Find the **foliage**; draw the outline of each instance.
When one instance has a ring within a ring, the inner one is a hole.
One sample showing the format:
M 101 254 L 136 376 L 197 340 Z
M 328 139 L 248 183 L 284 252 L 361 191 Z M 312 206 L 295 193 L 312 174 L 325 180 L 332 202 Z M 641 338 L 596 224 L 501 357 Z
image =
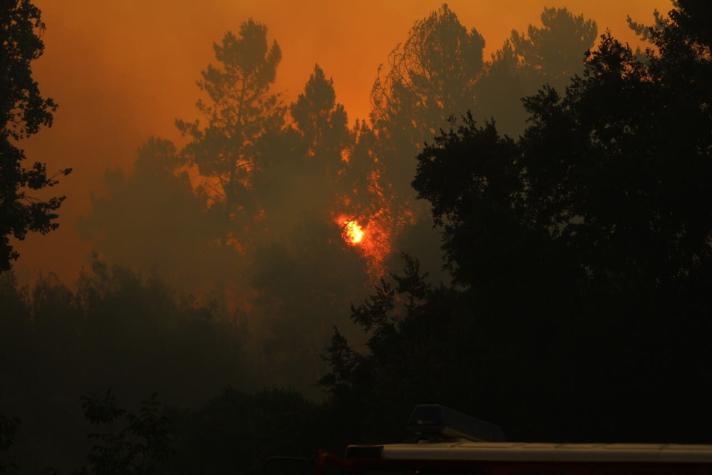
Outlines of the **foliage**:
M 387 69 L 381 68 L 371 94 L 373 105 L 371 120 L 378 135 L 377 153 L 384 166 L 384 181 L 392 186 L 398 202 L 412 198 L 409 182 L 414 173 L 415 163 L 411 160 L 423 142 L 434 136 L 441 128 L 446 126 L 448 118 L 464 113 L 472 103 L 473 89 L 483 65 L 482 54 L 485 42 L 483 37 L 474 28 L 469 30 L 462 25 L 456 15 L 446 4 L 424 19 L 419 21 L 412 27 L 408 39 L 391 52 Z
M 278 96 L 270 92 L 270 88 L 275 79 L 277 67 L 281 59 L 281 50 L 276 42 L 269 44 L 267 38 L 267 27 L 249 19 L 241 25 L 238 36 L 231 32 L 226 33 L 221 42 L 213 46 L 218 65 L 209 65 L 202 73 L 198 86 L 207 96 L 208 102 L 199 99 L 197 106 L 207 122 L 201 126 L 199 119 L 193 122 L 177 121 L 177 128 L 193 140 L 184 151 L 191 163 L 196 164 L 202 176 L 217 179 L 224 202 L 226 216 L 244 211 L 254 211 L 249 205 L 249 176 L 255 165 L 255 148 L 262 136 L 280 127 L 282 122 L 282 108 Z
M 158 466 L 172 453 L 168 419 L 166 417 L 156 394 L 141 403 L 138 413 L 131 413 L 119 407 L 115 397 L 109 389 L 103 396 L 90 395 L 82 397 L 82 405 L 87 421 L 105 430 L 92 433 L 88 437 L 94 442 L 88 457 L 88 464 L 79 471 L 80 475 L 98 474 L 107 475 L 145 475 L 156 473 Z
M 179 128 L 190 132 L 190 142 L 180 151 L 170 141 L 154 138 L 144 143 L 130 173 L 107 172 L 105 193 L 92 198 L 92 211 L 78 223 L 83 237 L 90 241 L 102 258 L 140 272 L 151 272 L 178 289 L 216 298 L 240 312 L 250 324 L 250 355 L 257 374 L 261 373 L 314 394 L 322 365 L 318 354 L 333 322 L 332 308 L 348 308 L 349 300 L 361 294 L 367 282 L 366 267 L 359 255 L 343 243 L 334 215 L 346 195 L 358 194 L 359 200 L 351 198 L 348 212 L 358 213 L 368 204 L 369 182 L 359 174 L 368 172 L 373 160 L 367 155 L 345 161 L 355 144 L 343 105 L 338 103 L 332 79 L 316 64 L 298 98 L 287 109 L 270 90 L 278 62 L 278 47 L 266 45 L 267 28 L 248 20 L 233 41 L 229 33 L 216 50 L 219 65 L 208 67 L 201 84 L 212 100 L 200 110 L 211 116 L 208 127 L 195 129 L 179 123 Z M 229 168 L 216 172 L 215 164 L 232 160 L 240 161 L 241 197 L 232 202 L 222 193 Z M 210 134 L 230 138 L 249 129 L 235 122 L 238 117 L 249 119 L 254 135 L 219 142 L 218 148 L 205 141 Z M 247 98 L 258 102 L 261 107 L 244 105 L 249 113 L 241 115 L 237 96 L 244 87 Z
M 333 80 L 327 77 L 322 68 L 316 64 L 301 93 L 290 107 L 288 120 L 290 126 L 272 132 L 259 145 L 255 167 L 251 180 L 250 199 L 261 212 L 262 227 L 252 233 L 261 237 L 253 241 L 283 241 L 309 221 L 315 219 L 321 224 L 330 222 L 334 207 L 344 190 L 340 185 L 339 176 L 348 165 L 341 159 L 352 146 L 352 137 L 343 105 L 337 102 Z
M 348 427 L 351 440 L 365 443 L 402 441 L 406 436 L 403 431 L 403 424 L 413 406 L 424 401 L 436 401 L 458 407 L 477 389 L 468 385 L 473 381 L 451 377 L 465 366 L 473 363 L 466 359 L 473 351 L 463 352 L 461 335 L 468 335 L 469 324 L 458 311 L 458 296 L 452 289 L 427 283 L 427 275 L 421 271 L 418 261 L 405 254 L 403 271 L 381 281 L 374 294 L 359 305 L 352 307 L 352 318 L 367 335 L 366 351 L 357 351 L 337 329 L 325 354 L 331 370 L 321 380 L 330 393 L 332 409 Z
M 377 139 L 373 147 L 391 213 L 400 220 L 394 230 L 394 248 L 417 256 L 431 273 L 432 279 L 447 280 L 448 276 L 437 271 L 443 256 L 438 252 L 440 238 L 433 228 L 433 221 L 425 204 L 414 200 L 415 194 L 410 185 L 417 163 L 415 157 L 422 150 L 424 142 L 432 142 L 439 132 L 453 127 L 454 118 L 466 115 L 468 109 L 477 118 L 497 120 L 497 129 L 515 137 L 525 127 L 526 113 L 520 98 L 533 94 L 547 82 L 562 91 L 572 75 L 582 71 L 584 54 L 593 44 L 596 34 L 596 24 L 563 8 L 545 8 L 541 15 L 542 26 L 531 25 L 524 34 L 513 30 L 511 36 L 489 61 L 483 61 L 482 54 L 484 40 L 474 28 L 467 30 L 446 5 L 414 26 L 407 40 L 393 51 L 388 68 L 380 71 L 372 93 L 374 111 L 371 118 Z M 397 268 L 397 253 L 388 261 L 391 268 Z M 449 78 L 446 82 L 432 78 Z M 404 216 L 414 216 L 409 222 Z
M 351 300 L 365 294 L 367 288 L 365 282 L 366 269 L 363 260 L 345 245 L 334 241 L 333 226 L 310 219 L 303 226 L 292 231 L 290 242 L 267 244 L 258 248 L 250 275 L 250 285 L 258 293 L 254 301 L 250 339 L 252 365 L 267 376 L 264 380 L 297 389 L 311 397 L 321 396 L 317 383 L 324 369 L 319 355 L 335 321 L 348 324 L 348 306 Z
M 122 399 L 131 402 L 150 392 L 159 392 L 168 404 L 189 408 L 207 400 L 228 384 L 243 388 L 253 386 L 256 375 L 246 363 L 244 352 L 247 334 L 241 319 L 216 303 L 199 304 L 189 297 L 171 291 L 169 287 L 155 278 L 147 278 L 125 269 L 97 261 L 72 289 L 50 276 L 41 279 L 30 289 L 20 287 L 7 272 L 0 280 L 0 297 L 4 306 L 0 316 L 0 372 L 3 376 L 2 397 L 3 410 L 23 419 L 23 440 L 18 441 L 17 453 L 23 455 L 21 467 L 26 471 L 41 470 L 47 462 L 63 470 L 77 465 L 83 447 L 81 416 L 76 396 L 111 386 Z M 39 453 L 44 456 L 28 458 L 28 453 Z
M 520 99 L 535 94 L 538 89 L 546 84 L 563 93 L 571 78 L 583 72 L 583 61 L 585 53 L 593 46 L 597 33 L 597 26 L 595 22 L 586 19 L 581 15 L 574 15 L 565 8 L 545 8 L 541 15 L 541 27 L 530 25 L 525 34 L 514 30 L 501 49 L 495 52 L 486 67 L 486 71 L 475 86 L 475 94 L 474 108 L 477 117 L 488 119 L 494 116 L 499 130 L 511 136 L 517 136 L 524 130 L 527 113 Z
M 352 310 L 352 319 L 363 327 L 368 339 L 367 352 L 359 352 L 337 333 L 328 354 L 331 370 L 325 382 L 334 404 L 359 408 L 353 418 L 361 435 L 394 439 L 397 425 L 390 419 L 400 405 L 422 401 L 440 401 L 501 424 L 514 439 L 705 441 L 710 418 L 702 415 L 711 394 L 709 349 L 712 273 L 712 188 L 710 85 L 712 81 L 709 50 L 696 26 L 703 20 L 682 4 L 647 32 L 654 44 L 642 58 L 607 34 L 598 47 L 587 56 L 583 75 L 575 77 L 562 96 L 549 85 L 524 101 L 531 118 L 519 140 L 500 135 L 493 121 L 480 125 L 468 114 L 459 126 L 441 134 L 418 155 L 418 172 L 412 186 L 431 204 L 433 216 L 443 235 L 446 259 L 455 281 L 451 288 L 429 288 L 408 261 L 404 274 L 378 286 L 374 296 Z
M 313 457 L 315 446 L 328 446 L 328 433 L 318 407 L 294 391 L 276 389 L 264 390 L 253 394 L 240 392 L 229 388 L 200 408 L 175 415 L 176 455 L 162 470 L 166 473 L 188 474 L 197 473 L 224 473 L 231 472 L 257 475 L 262 473 L 262 465 L 266 457 L 275 455 Z
M 128 401 L 157 390 L 177 409 L 164 409 L 152 398 L 135 414 L 119 408 L 112 394 L 83 400 L 87 417 L 106 426 L 91 437 L 95 444 L 83 473 L 178 473 L 257 472 L 263 455 L 311 455 L 316 447 L 403 440 L 402 425 L 413 404 L 428 401 L 446 404 L 503 425 L 512 438 L 535 440 L 709 440 L 710 352 L 712 205 L 709 6 L 703 1 L 680 0 L 673 11 L 651 27 L 632 25 L 653 44 L 640 56 L 608 35 L 582 61 L 595 36 L 596 24 L 562 9 L 545 9 L 540 26 L 513 35 L 489 63 L 482 60 L 483 38 L 444 6 L 414 26 L 408 39 L 394 50 L 374 87 L 372 120 L 350 126 L 331 79 L 316 65 L 296 101 L 286 106 L 272 90 L 281 53 L 264 26 L 250 20 L 215 46 L 216 63 L 204 71 L 199 86 L 207 97 L 199 105 L 201 121 L 177 123 L 190 142 L 182 151 L 166 140 L 151 139 L 141 148 L 131 173 L 106 175 L 107 194 L 95 198 L 81 228 L 116 267 L 96 258 L 73 289 L 49 275 L 26 289 L 9 272 L 0 276 L 0 367 L 3 408 L 21 416 L 37 452 L 63 466 L 75 465 L 79 416 L 73 412 L 76 396 L 111 384 Z M 350 315 L 360 335 L 339 323 L 339 310 L 360 297 L 366 277 L 364 261 L 342 242 L 332 214 L 338 205 L 357 215 L 381 208 L 415 224 L 393 238 L 399 247 L 424 254 L 433 268 L 440 237 L 452 284 L 435 284 L 416 259 L 406 256 L 403 271 L 387 275 Z M 324 354 L 327 371 L 321 381 L 329 396 L 321 406 L 290 390 L 243 392 L 275 381 L 314 396 L 320 349 L 334 323 L 340 324 Z M 169 274 L 195 291 L 213 285 L 221 294 L 213 303 L 204 291 L 200 301 L 172 291 L 163 281 Z M 428 203 L 439 237 L 410 199 L 416 191 Z M 229 311 L 227 295 L 242 306 L 244 313 Z M 160 272 L 147 278 L 128 267 Z M 203 403 L 226 385 L 237 387 Z
M 13 443 L 15 435 L 19 426 L 19 420 L 15 418 L 10 418 L 0 414 L 0 475 L 3 475 L 15 467 L 6 459 L 6 453 Z
M 331 154 L 339 161 L 341 151 L 349 140 L 349 135 L 346 112 L 343 105 L 337 103 L 332 79 L 327 79 L 322 68 L 316 65 L 304 89 L 290 109 L 291 114 L 307 148 L 307 154 L 312 157 L 318 154 Z
M 68 175 L 71 170 L 66 168 L 54 176 L 48 175 L 45 163 L 38 161 L 27 167 L 22 163 L 27 159 L 23 150 L 19 148 L 17 142 L 36 134 L 42 126 L 51 126 L 56 104 L 52 99 L 42 97 L 39 87 L 32 74 L 31 63 L 43 54 L 44 45 L 40 36 L 45 27 L 41 19 L 41 11 L 29 0 L 10 0 L 0 3 L 0 188 L 0 262 L 0 272 L 8 270 L 12 261 L 20 256 L 11 243 L 10 238 L 23 240 L 29 232 L 48 233 L 58 227 L 56 213 L 65 197 L 40 198 L 33 193 L 55 186 L 59 175 Z

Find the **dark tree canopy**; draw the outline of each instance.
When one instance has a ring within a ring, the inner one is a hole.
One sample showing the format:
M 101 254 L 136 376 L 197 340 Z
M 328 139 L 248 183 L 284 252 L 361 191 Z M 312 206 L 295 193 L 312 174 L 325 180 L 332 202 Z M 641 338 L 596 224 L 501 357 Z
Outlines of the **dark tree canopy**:
M 712 45 L 712 5 L 708 2 L 697 0 L 675 0 L 676 9 L 671 12 L 671 18 L 680 28 L 684 32 L 687 39 L 693 42 L 706 47 L 708 52 Z
M 140 409 L 134 413 L 128 411 L 120 407 L 113 393 L 109 390 L 103 395 L 88 395 L 82 397 L 82 406 L 86 420 L 100 430 L 89 434 L 92 446 L 87 457 L 87 464 L 78 471 L 78 475 L 150 475 L 156 473 L 158 468 L 173 452 L 169 421 L 165 414 L 165 410 L 155 393 L 148 399 L 142 401 Z
M 281 127 L 283 118 L 283 110 L 278 96 L 271 91 L 281 57 L 281 50 L 276 42 L 269 44 L 267 36 L 267 27 L 250 19 L 241 25 L 238 36 L 231 32 L 226 33 L 221 42 L 214 45 L 215 56 L 218 65 L 209 65 L 202 73 L 198 86 L 207 96 L 207 101 L 199 100 L 197 105 L 205 120 L 204 125 L 198 120 L 191 122 L 177 121 L 178 128 L 193 140 L 185 149 L 185 154 L 204 177 L 211 177 L 218 181 L 223 199 L 226 215 L 237 213 L 245 207 L 249 197 L 250 172 L 255 168 L 255 150 L 261 138 L 270 132 Z
M 565 8 L 545 8 L 540 16 L 542 27 L 529 25 L 526 35 L 513 30 L 511 37 L 511 42 L 514 49 L 527 69 L 528 74 L 538 76 L 541 84 L 547 84 L 563 92 L 572 77 L 582 72 L 582 61 L 586 52 L 592 47 L 597 35 L 597 26 L 594 21 L 585 19 L 582 15 L 574 15 Z
M 316 65 L 304 88 L 304 92 L 299 95 L 296 101 L 290 108 L 291 115 L 307 148 L 307 153 L 311 158 L 321 154 L 331 155 L 328 159 L 335 161 L 337 166 L 341 158 L 341 152 L 350 140 L 346 112 L 343 105 L 336 102 L 336 95 L 333 84 L 333 80 L 327 78 L 322 68 Z M 332 170 L 336 165 L 331 165 Z
M 680 2 L 670 14 L 645 31 L 653 46 L 641 57 L 609 35 L 602 36 L 600 45 L 586 57 L 583 74 L 574 78 L 562 95 L 549 85 L 524 101 L 531 122 L 518 140 L 502 136 L 492 122 L 480 125 L 468 115 L 458 127 L 440 135 L 420 153 L 414 187 L 431 205 L 455 284 L 452 288 L 429 286 L 414 261 L 406 261 L 405 272 L 383 282 L 372 297 L 352 310 L 352 318 L 368 335 L 367 352 L 357 352 L 337 333 L 328 354 L 332 370 L 324 380 L 336 404 L 357 406 L 354 422 L 370 437 L 396 438 L 397 426 L 391 415 L 421 399 L 448 403 L 504 425 L 514 439 L 709 441 L 712 354 L 708 343 L 712 328 L 712 61 L 704 27 L 709 21 L 703 2 Z
M 513 34 L 488 63 L 482 59 L 484 39 L 445 6 L 415 24 L 407 40 L 393 51 L 374 87 L 372 121 L 350 126 L 329 74 L 315 65 L 294 103 L 285 104 L 273 90 L 281 53 L 263 25 L 250 20 L 215 44 L 215 61 L 201 76 L 200 120 L 177 123 L 189 143 L 180 151 L 168 140 L 150 139 L 140 149 L 131 173 L 107 173 L 104 194 L 92 199 L 92 213 L 79 224 L 103 255 L 121 267 L 96 259 L 72 289 L 50 275 L 25 289 L 10 272 L 0 275 L 0 473 L 19 452 L 25 472 L 39 472 L 46 458 L 70 467 L 82 446 L 79 394 L 113 387 L 129 401 L 159 389 L 169 407 L 149 399 L 136 414 L 119 408 L 113 396 L 83 399 L 88 422 L 100 423 L 83 473 L 260 473 L 262 457 L 277 453 L 310 456 L 315 448 L 349 442 L 403 441 L 403 423 L 414 403 L 439 402 L 499 423 L 514 440 L 711 442 L 712 320 L 712 61 L 709 1 L 680 0 L 668 17 L 659 16 L 654 27 L 630 23 L 651 45 L 650 51 L 634 52 L 607 34 L 591 52 L 597 25 L 564 9 L 544 9 L 541 25 Z M 55 104 L 39 95 L 28 65 L 41 51 L 39 12 L 28 2 L 3 2 L 28 22 L 3 21 L 3 31 L 25 31 L 25 42 L 4 42 L 26 79 L 2 84 L 19 86 L 3 120 L 3 163 L 26 184 L 9 188 L 12 200 L 31 199 L 22 190 L 54 184 L 41 165 L 24 170 L 15 143 L 50 123 Z M 393 231 L 383 253 L 402 249 L 425 257 L 420 261 L 405 254 L 403 271 L 385 276 L 344 322 L 350 303 L 366 296 L 371 262 L 341 238 L 337 213 L 356 217 L 366 229 Z M 44 204 L 48 229 L 61 198 Z M 170 290 L 164 279 L 195 292 L 195 297 Z M 254 391 L 275 384 L 302 391 Z M 237 386 L 202 405 L 226 383 Z M 340 326 L 324 353 L 324 344 L 335 323 Z M 158 271 L 147 278 L 135 269 Z
M 251 202 L 264 213 L 270 229 L 277 234 L 286 234 L 309 218 L 327 219 L 337 199 L 338 175 L 345 165 L 341 157 L 351 148 L 352 139 L 344 106 L 338 102 L 332 79 L 328 78 L 322 68 L 316 64 L 303 89 L 289 109 L 290 126 L 275 130 L 261 141 L 257 155 L 256 166 L 252 181 Z
M 19 423 L 17 419 L 7 417 L 0 413 L 0 475 L 4 475 L 11 469 L 16 467 L 6 459 L 8 449 L 12 446 Z
M 413 186 L 432 203 L 434 215 L 444 227 L 449 258 L 461 283 L 475 287 L 501 273 L 503 258 L 512 264 L 511 271 L 521 263 L 517 248 L 567 262 L 577 274 L 570 276 L 593 285 L 646 287 L 650 293 L 672 285 L 686 287 L 709 272 L 712 213 L 710 142 L 710 55 L 698 51 L 693 34 L 674 20 L 685 11 L 678 10 L 650 34 L 661 53 L 649 52 L 645 61 L 638 60 L 629 48 L 606 34 L 600 45 L 588 58 L 583 76 L 575 78 L 562 98 L 551 86 L 524 101 L 532 121 L 519 142 L 500 138 L 492 124 L 480 128 L 470 119 L 462 128 L 442 136 L 420 156 L 418 174 Z M 509 241 L 515 247 L 501 252 Z
M 385 69 L 381 69 L 372 91 L 373 110 L 371 120 L 379 138 L 378 155 L 383 162 L 386 182 L 391 184 L 399 201 L 408 200 L 413 196 L 408 182 L 413 175 L 415 164 L 412 158 L 424 141 L 429 140 L 442 128 L 446 126 L 448 118 L 462 114 L 472 105 L 473 89 L 483 65 L 482 57 L 485 41 L 481 34 L 474 28 L 469 30 L 461 24 L 457 16 L 446 4 L 424 19 L 419 21 L 412 27 L 407 40 L 392 51 Z
M 0 272 L 9 269 L 12 261 L 20 256 L 11 244 L 10 238 L 23 240 L 29 232 L 46 233 L 57 228 L 56 213 L 65 197 L 39 198 L 33 194 L 57 184 L 56 176 L 48 175 L 45 163 L 37 161 L 28 167 L 24 163 L 26 157 L 18 142 L 37 133 L 42 126 L 51 126 L 56 105 L 52 99 L 42 97 L 38 83 L 34 80 L 31 69 L 31 62 L 43 54 L 44 45 L 40 36 L 45 26 L 41 19 L 41 11 L 29 0 L 7 0 L 0 3 Z M 67 175 L 71 170 L 65 169 L 57 175 Z
M 511 37 L 490 61 L 483 61 L 484 40 L 474 28 L 468 29 L 461 24 L 454 12 L 445 5 L 414 25 L 406 41 L 393 50 L 388 63 L 380 71 L 372 92 L 373 110 L 371 118 L 376 139 L 372 148 L 388 207 L 394 218 L 394 248 L 418 255 L 435 279 L 446 277 L 433 271 L 440 267 L 439 236 L 433 231 L 432 220 L 425 204 L 417 201 L 410 183 L 415 173 L 417 153 L 442 130 L 451 127 L 449 120 L 462 116 L 469 110 L 479 119 L 495 118 L 498 132 L 515 137 L 525 128 L 526 114 L 521 98 L 536 92 L 542 85 L 549 83 L 563 91 L 571 76 L 582 71 L 584 54 L 592 45 L 596 35 L 596 24 L 563 8 L 546 8 L 541 15 L 541 26 L 530 26 L 523 34 L 513 30 Z M 404 216 L 415 216 L 409 222 Z M 395 253 L 389 261 L 395 261 Z
M 541 15 L 541 26 L 530 25 L 525 33 L 514 31 L 501 49 L 495 52 L 484 74 L 475 87 L 475 110 L 478 118 L 487 119 L 494 116 L 499 131 L 515 137 L 524 130 L 527 114 L 520 99 L 533 94 L 546 83 L 562 94 L 572 77 L 582 72 L 584 55 L 593 46 L 597 33 L 597 26 L 595 22 L 586 19 L 581 15 L 575 15 L 565 8 L 545 8 Z
M 209 125 L 178 123 L 192 140 L 179 152 L 170 141 L 152 138 L 141 147 L 131 172 L 108 172 L 104 192 L 92 198 L 92 212 L 80 221 L 80 230 L 102 257 L 144 272 L 154 272 L 178 288 L 199 295 L 200 300 L 215 296 L 240 310 L 249 319 L 252 345 L 248 348 L 255 368 L 271 381 L 278 380 L 314 395 L 323 366 L 319 350 L 329 335 L 335 309 L 342 309 L 346 317 L 350 300 L 364 293 L 368 276 L 363 257 L 344 243 L 334 215 L 344 195 L 357 188 L 366 193 L 368 184 L 355 175 L 368 172 L 368 157 L 347 162 L 354 143 L 344 107 L 339 103 L 332 79 L 316 64 L 295 101 L 286 108 L 271 91 L 279 60 L 278 47 L 267 43 L 265 27 L 250 21 L 242 25 L 239 37 L 228 34 L 216 48 L 219 64 L 208 68 L 200 85 L 209 96 L 203 109 Z M 229 196 L 224 189 L 232 182 L 240 192 Z M 246 99 L 240 108 L 243 88 Z M 210 134 L 220 140 L 207 140 Z

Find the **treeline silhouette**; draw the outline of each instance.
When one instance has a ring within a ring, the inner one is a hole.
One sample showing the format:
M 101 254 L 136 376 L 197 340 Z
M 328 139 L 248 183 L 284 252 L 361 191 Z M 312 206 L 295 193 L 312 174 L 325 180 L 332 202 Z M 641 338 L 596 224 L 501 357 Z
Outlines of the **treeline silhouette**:
M 710 442 L 708 401 L 712 398 L 712 347 L 708 344 L 712 329 L 712 127 L 711 10 L 709 2 L 680 1 L 668 17 L 658 15 L 654 27 L 630 24 L 653 45 L 638 54 L 606 33 L 586 57 L 584 73 L 574 77 L 562 95 L 549 85 L 523 100 L 530 119 L 522 135 L 515 139 L 499 133 L 495 122 L 478 123 L 470 114 L 420 151 L 413 187 L 430 204 L 454 284 L 446 286 L 429 285 L 417 262 L 407 257 L 404 271 L 382 282 L 371 297 L 353 309 L 352 318 L 369 335 L 365 351 L 351 345 L 341 333 L 334 334 L 329 352 L 331 370 L 323 380 L 360 440 L 398 439 L 405 411 L 420 401 L 436 401 L 469 410 L 503 425 L 514 440 Z
M 288 106 L 272 89 L 282 53 L 263 25 L 250 20 L 215 44 L 215 63 L 202 71 L 200 120 L 176 122 L 188 143 L 184 148 L 157 137 L 144 145 L 130 174 L 108 173 L 105 194 L 96 197 L 80 227 L 101 254 L 72 289 L 49 276 L 23 289 L 8 272 L 0 276 L 2 311 L 0 338 L 0 457 L 14 440 L 14 464 L 29 473 L 51 467 L 88 473 L 258 473 L 264 455 L 312 455 L 317 446 L 336 449 L 348 442 L 401 441 L 403 424 L 414 403 L 439 402 L 500 424 L 513 440 L 710 442 L 712 286 L 712 49 L 712 6 L 703 0 L 679 0 L 667 16 L 658 15 L 652 27 L 628 21 L 650 48 L 637 52 L 605 33 L 594 47 L 596 24 L 564 9 L 544 9 L 541 25 L 516 33 L 488 61 L 483 58 L 484 38 L 474 29 L 466 29 L 446 5 L 417 23 L 380 70 L 373 91 L 372 117 L 350 127 L 327 74 L 317 65 L 298 99 Z M 342 241 L 334 213 L 372 217 L 389 238 L 384 261 L 365 259 Z
M 51 277 L 39 279 L 31 290 L 19 288 L 8 273 L 0 275 L 0 299 L 3 303 L 3 317 L 0 321 L 0 373 L 4 376 L 0 396 L 4 413 L 20 417 L 22 430 L 30 439 L 20 438 L 29 461 L 36 449 L 44 456 L 34 463 L 50 460 L 62 465 L 81 457 L 85 431 L 78 396 L 104 388 L 111 388 L 129 404 L 139 401 L 148 387 L 176 405 L 188 407 L 202 403 L 228 385 L 247 389 L 251 370 L 244 357 L 246 333 L 242 322 L 217 304 L 201 306 L 179 297 L 156 278 L 144 279 L 130 271 L 95 261 L 92 270 L 81 278 L 73 290 Z
M 275 380 L 315 396 L 320 393 L 315 384 L 325 369 L 320 354 L 336 323 L 354 339 L 358 334 L 348 321 L 348 305 L 367 296 L 369 288 L 390 268 L 397 269 L 400 251 L 417 256 L 436 281 L 450 279 L 442 270 L 440 242 L 426 203 L 417 199 L 410 185 L 415 173 L 416 155 L 450 120 L 472 110 L 505 123 L 512 134 L 524 128 L 525 114 L 520 98 L 548 82 L 563 90 L 566 78 L 583 69 L 583 53 L 594 44 L 596 24 L 564 9 L 546 9 L 542 14 L 542 25 L 517 33 L 488 61 L 483 57 L 484 39 L 475 29 L 463 26 L 447 4 L 413 26 L 406 41 L 395 48 L 379 71 L 372 93 L 372 117 L 349 126 L 345 109 L 337 100 L 335 85 L 317 64 L 296 100 L 289 104 L 273 90 L 282 53 L 277 42 L 270 40 L 266 26 L 250 20 L 215 44 L 215 60 L 200 74 L 199 118 L 175 122 L 188 143 L 182 148 L 165 139 L 153 138 L 141 147 L 132 171 L 107 173 L 104 192 L 93 199 L 91 212 L 78 226 L 102 258 L 142 272 L 155 272 L 176 288 L 197 295 L 220 295 L 245 318 L 250 331 L 254 362 L 262 362 Z M 369 246 L 365 256 L 342 241 L 338 215 L 348 215 L 367 227 Z

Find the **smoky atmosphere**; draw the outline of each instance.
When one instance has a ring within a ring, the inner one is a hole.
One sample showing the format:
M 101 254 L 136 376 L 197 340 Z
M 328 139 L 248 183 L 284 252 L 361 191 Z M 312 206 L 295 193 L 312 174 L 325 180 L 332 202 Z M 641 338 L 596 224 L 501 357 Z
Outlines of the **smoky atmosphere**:
M 368 0 L 357 2 L 265 0 L 146 1 L 0 0 L 0 474 L 125 475 L 174 474 L 319 475 L 399 475 L 712 474 L 712 88 L 712 3 L 706 0 L 450 0 Z

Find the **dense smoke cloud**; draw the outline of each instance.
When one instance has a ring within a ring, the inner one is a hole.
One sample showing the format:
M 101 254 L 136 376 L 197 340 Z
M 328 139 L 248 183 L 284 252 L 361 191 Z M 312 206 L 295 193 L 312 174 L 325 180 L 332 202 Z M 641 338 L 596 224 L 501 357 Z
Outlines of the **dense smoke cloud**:
M 45 22 L 68 15 L 67 22 L 47 30 L 48 53 L 37 69 L 46 91 L 63 104 L 56 118 L 57 127 L 30 144 L 30 153 L 41 156 L 51 149 L 50 168 L 55 159 L 78 170 L 63 186 L 73 190 L 62 214 L 62 229 L 50 237 L 32 238 L 21 248 L 24 257 L 18 270 L 21 281 L 31 278 L 33 268 L 55 273 L 69 283 L 94 250 L 105 261 L 156 275 L 180 291 L 206 301 L 217 298 L 249 323 L 252 364 L 271 374 L 271 381 L 316 394 L 315 384 L 323 368 L 320 353 L 333 325 L 346 326 L 349 304 L 361 299 L 373 283 L 397 268 L 401 251 L 418 257 L 433 280 L 444 279 L 440 242 L 424 202 L 417 202 L 410 183 L 415 174 L 415 154 L 449 121 L 471 110 L 481 121 L 493 117 L 513 136 L 523 129 L 525 115 L 518 99 L 548 82 L 562 91 L 568 77 L 581 70 L 584 51 L 594 43 L 597 30 L 593 20 L 558 9 L 516 11 L 533 24 L 516 31 L 520 20 L 508 19 L 507 29 L 499 28 L 501 6 L 440 5 L 421 2 L 406 9 L 309 5 L 310 17 L 286 20 L 261 6 L 211 3 L 203 7 L 151 4 L 147 10 L 131 3 L 86 9 L 76 2 L 60 12 L 46 6 Z M 124 26 L 120 32 L 103 28 L 90 19 L 105 14 Z M 68 56 L 59 70 L 60 40 L 83 54 Z M 375 18 L 368 32 L 352 30 L 355 17 Z M 638 16 L 637 7 L 628 5 L 626 12 Z M 340 40 L 326 42 L 323 35 L 333 35 Z M 337 35 L 333 25 L 346 25 Z M 54 72 L 44 80 L 43 70 Z
M 198 74 L 212 54 L 211 44 L 229 30 L 234 30 L 250 16 L 268 25 L 271 33 L 282 45 L 283 61 L 277 76 L 277 89 L 290 99 L 295 98 L 317 62 L 334 80 L 340 103 L 344 104 L 351 120 L 367 117 L 371 107 L 369 97 L 378 64 L 385 63 L 392 48 L 405 39 L 412 23 L 439 7 L 441 2 L 430 0 L 378 2 L 373 1 L 344 4 L 325 1 L 304 2 L 287 13 L 278 0 L 239 2 L 216 0 L 197 3 L 188 1 L 114 2 L 76 1 L 37 1 L 48 27 L 45 33 L 46 53 L 33 67 L 43 92 L 60 103 L 53 128 L 40 133 L 27 144 L 28 154 L 47 160 L 50 169 L 71 166 L 76 170 L 59 191 L 71 196 L 63 207 L 60 230 L 46 237 L 32 236 L 19 247 L 24 253 L 16 268 L 25 281 L 40 272 L 55 272 L 68 282 L 74 279 L 92 251 L 91 243 L 79 239 L 74 224 L 88 210 L 90 194 L 103 191 L 102 178 L 107 167 L 128 169 L 136 158 L 136 151 L 150 135 L 178 139 L 173 123 L 175 118 L 193 116 Z M 465 25 L 475 26 L 486 39 L 485 58 L 500 47 L 513 28 L 523 32 L 529 24 L 537 24 L 539 14 L 550 2 L 541 1 L 521 2 L 517 0 L 472 2 L 460 0 L 448 3 Z M 600 1 L 573 0 L 557 3 L 598 22 L 623 39 L 636 41 L 624 22 L 626 14 L 648 22 L 653 9 L 668 10 L 670 0 Z
M 61 103 L 55 126 L 27 144 L 29 157 L 78 170 L 61 184 L 69 199 L 61 211 L 61 231 L 22 243 L 20 266 L 0 277 L 0 298 L 8 312 L 0 321 L 0 370 L 11 382 L 0 390 L 0 402 L 24 419 L 32 436 L 17 445 L 24 459 L 33 460 L 31 447 L 47 422 L 61 429 L 38 443 L 47 452 L 59 438 L 74 451 L 51 454 L 66 468 L 81 458 L 80 428 L 79 394 L 101 394 L 82 399 L 89 422 L 94 404 L 115 404 L 110 386 L 130 404 L 158 389 L 186 449 L 173 462 L 188 470 L 208 457 L 218 468 L 234 465 L 232 441 L 248 440 L 246 461 L 298 420 L 310 424 L 298 450 L 313 449 L 328 432 L 333 440 L 399 440 L 402 410 L 421 400 L 437 400 L 459 407 L 480 407 L 519 430 L 516 436 L 546 439 L 549 414 L 557 413 L 551 434 L 566 439 L 592 434 L 613 440 L 621 409 L 611 386 L 629 394 L 622 399 L 646 417 L 640 388 L 656 389 L 657 366 L 665 359 L 667 379 L 708 375 L 710 244 L 708 184 L 711 170 L 698 156 L 707 148 L 689 145 L 709 132 L 708 92 L 688 83 L 680 68 L 709 72 L 709 45 L 698 30 L 689 43 L 660 33 L 682 28 L 660 20 L 656 28 L 631 27 L 659 48 L 636 52 L 601 31 L 621 26 L 626 14 L 646 22 L 652 6 L 641 1 L 613 9 L 613 2 L 521 5 L 514 1 L 440 4 L 425 1 L 348 5 L 308 1 L 297 13 L 285 15 L 283 2 L 241 3 L 214 0 L 204 5 L 130 2 L 89 7 L 82 1 L 46 5 L 48 55 L 36 68 L 44 92 Z M 578 421 L 560 409 L 562 393 L 568 411 L 586 408 L 591 431 L 579 434 Z M 678 110 L 667 106 L 681 91 L 691 91 Z M 15 434 L 0 412 L 0 437 Z M 205 427 L 217 427 L 215 439 L 204 444 Z M 669 340 L 695 343 L 681 353 Z M 623 439 L 646 433 L 639 422 Z M 593 405 L 611 419 L 593 416 Z M 672 326 L 669 315 L 687 316 Z

